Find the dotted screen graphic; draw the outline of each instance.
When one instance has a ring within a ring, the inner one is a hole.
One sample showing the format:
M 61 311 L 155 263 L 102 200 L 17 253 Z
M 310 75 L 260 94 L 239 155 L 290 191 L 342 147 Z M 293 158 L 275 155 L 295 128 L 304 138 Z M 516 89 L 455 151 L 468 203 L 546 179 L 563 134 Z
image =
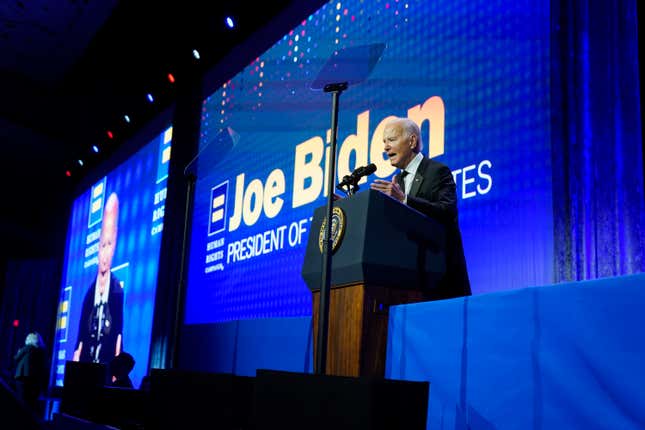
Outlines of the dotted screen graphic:
M 329 94 L 309 88 L 335 50 L 383 43 L 384 49 L 366 80 L 350 87 L 339 97 L 338 148 L 338 179 L 360 165 L 375 162 L 379 168 L 368 180 L 391 177 L 395 171 L 383 157 L 380 125 L 389 115 L 430 118 L 421 122 L 425 153 L 450 166 L 457 185 L 460 222 L 473 293 L 510 289 L 550 282 L 552 270 L 552 232 L 550 151 L 549 10 L 545 2 L 488 0 L 438 1 L 356 1 L 330 2 L 318 10 L 204 100 L 201 121 L 200 154 L 192 229 L 185 323 L 204 323 L 250 318 L 311 315 L 311 294 L 300 275 L 308 235 L 314 209 L 325 204 L 327 158 L 332 102 Z M 215 235 L 208 235 L 213 210 L 210 191 L 227 180 L 229 184 L 225 198 L 227 229 Z

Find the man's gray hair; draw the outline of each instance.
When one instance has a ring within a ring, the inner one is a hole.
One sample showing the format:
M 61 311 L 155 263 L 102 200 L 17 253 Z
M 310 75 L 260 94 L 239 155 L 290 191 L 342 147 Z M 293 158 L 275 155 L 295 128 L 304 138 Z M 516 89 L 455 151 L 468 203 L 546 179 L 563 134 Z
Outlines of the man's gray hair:
M 423 142 L 420 129 L 418 125 L 412 120 L 408 118 L 400 118 L 394 121 L 400 122 L 400 123 L 408 136 L 415 135 L 417 138 L 417 144 L 413 151 L 417 153 L 423 151 Z

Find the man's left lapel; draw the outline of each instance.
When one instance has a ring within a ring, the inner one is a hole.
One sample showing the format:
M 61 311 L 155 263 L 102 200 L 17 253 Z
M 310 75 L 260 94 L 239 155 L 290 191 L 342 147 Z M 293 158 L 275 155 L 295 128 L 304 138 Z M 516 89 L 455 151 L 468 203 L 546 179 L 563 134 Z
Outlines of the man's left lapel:
M 424 157 L 419 165 L 415 174 L 413 180 L 410 191 L 410 195 L 416 197 L 420 187 L 424 180 L 425 171 L 427 167 L 427 158 Z

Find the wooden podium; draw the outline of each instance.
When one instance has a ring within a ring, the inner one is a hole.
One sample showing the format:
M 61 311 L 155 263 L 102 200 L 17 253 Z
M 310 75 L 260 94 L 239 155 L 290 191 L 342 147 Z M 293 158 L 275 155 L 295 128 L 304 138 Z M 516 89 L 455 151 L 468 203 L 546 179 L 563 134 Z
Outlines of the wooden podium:
M 335 226 L 338 232 L 332 260 L 326 369 L 325 374 L 344 376 L 384 376 L 389 306 L 422 301 L 445 271 L 445 257 L 443 253 L 445 237 L 443 225 L 379 192 L 368 190 L 336 202 L 334 206 L 342 211 L 342 225 Z M 303 278 L 312 292 L 312 310 L 314 337 L 314 356 L 317 352 L 317 344 L 320 296 L 323 262 L 320 239 L 325 233 L 321 229 L 325 216 L 325 207 L 318 207 L 314 213 L 302 273 Z

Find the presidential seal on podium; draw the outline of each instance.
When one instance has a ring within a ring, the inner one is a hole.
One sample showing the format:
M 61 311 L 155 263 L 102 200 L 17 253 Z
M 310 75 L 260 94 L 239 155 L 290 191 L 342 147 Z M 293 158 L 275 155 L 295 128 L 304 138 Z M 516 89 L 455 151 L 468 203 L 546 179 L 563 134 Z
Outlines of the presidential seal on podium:
M 332 253 L 336 251 L 342 241 L 346 225 L 346 219 L 343 211 L 340 207 L 336 206 L 332 208 L 331 227 L 331 235 L 332 247 L 331 251 Z M 325 217 L 322 222 L 319 233 L 319 248 L 321 253 L 323 253 L 323 246 L 325 239 L 325 237 L 327 218 Z

